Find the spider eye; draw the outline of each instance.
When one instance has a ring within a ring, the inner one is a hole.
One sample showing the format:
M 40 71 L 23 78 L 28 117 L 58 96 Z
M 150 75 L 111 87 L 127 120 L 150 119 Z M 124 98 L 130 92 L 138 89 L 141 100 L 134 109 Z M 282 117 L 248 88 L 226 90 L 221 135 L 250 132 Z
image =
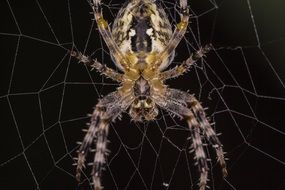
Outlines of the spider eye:
M 147 104 L 151 104 L 152 102 L 152 101 L 149 97 L 146 101 Z
M 146 96 L 140 96 L 139 95 L 138 100 L 145 100 L 146 98 Z
M 137 105 L 139 102 L 140 101 L 136 98 L 133 102 L 133 104 Z

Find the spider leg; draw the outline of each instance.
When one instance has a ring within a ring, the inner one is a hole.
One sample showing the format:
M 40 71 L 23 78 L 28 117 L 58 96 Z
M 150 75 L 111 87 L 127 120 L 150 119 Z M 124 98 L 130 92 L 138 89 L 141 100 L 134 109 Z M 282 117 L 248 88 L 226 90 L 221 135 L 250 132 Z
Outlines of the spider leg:
M 203 108 L 199 102 L 194 96 L 187 93 L 186 92 L 175 89 L 170 89 L 169 87 L 167 97 L 171 100 L 187 106 L 191 109 L 196 119 L 206 136 L 208 141 L 209 141 L 214 149 L 215 149 L 217 157 L 217 160 L 221 166 L 224 177 L 228 176 L 227 175 L 226 162 L 225 163 L 224 153 L 221 142 L 220 141 L 217 135 L 211 126 L 208 119 L 207 118 L 205 112 Z
M 217 160 L 221 166 L 224 177 L 226 177 L 228 173 L 227 174 L 226 164 L 224 156 L 224 153 L 221 142 L 220 141 L 217 136 L 217 135 L 211 126 L 206 116 L 205 112 L 203 108 L 199 102 L 194 96 L 190 96 L 190 100 L 188 102 L 189 105 L 193 111 L 194 114 L 198 120 L 201 126 L 204 130 L 208 140 L 212 145 L 215 150 L 216 150 Z
M 205 135 L 207 139 L 215 150 L 216 152 L 218 162 L 221 166 L 224 177 L 228 176 L 227 175 L 226 163 L 225 160 L 222 145 L 217 136 L 215 132 L 212 128 L 206 116 L 205 112 L 203 108 L 199 102 L 194 96 L 182 91 L 175 89 L 171 89 L 169 88 L 166 93 L 164 97 L 160 95 L 154 96 L 156 104 L 170 112 L 183 118 L 187 121 L 191 134 L 193 144 L 192 148 L 195 153 L 195 158 L 197 161 L 198 168 L 200 172 L 200 180 L 199 184 L 200 190 L 204 190 L 206 186 L 208 171 L 209 170 L 206 155 L 202 143 L 201 133 Z
M 76 178 L 79 182 L 80 180 L 82 170 L 85 166 L 85 160 L 88 152 L 92 144 L 96 144 L 95 154 L 92 171 L 92 176 L 95 190 L 100 190 L 104 188 L 101 185 L 101 180 L 102 170 L 104 169 L 104 165 L 106 161 L 106 156 L 108 152 L 107 147 L 107 138 L 108 134 L 109 124 L 117 118 L 123 110 L 124 112 L 127 107 L 123 102 L 123 97 L 119 96 L 118 92 L 114 92 L 106 96 L 102 99 L 99 102 L 96 106 L 91 118 L 91 122 L 88 130 L 83 140 L 78 152 L 78 158 L 76 172 Z
M 110 68 L 105 65 L 102 64 L 96 60 L 92 59 L 89 57 L 84 55 L 80 52 L 74 51 L 72 51 L 70 52 L 71 56 L 76 58 L 81 62 L 95 69 L 100 73 L 113 80 L 118 82 L 122 82 L 123 78 L 123 75 Z
M 127 71 L 130 70 L 130 66 L 129 66 L 127 58 L 124 56 L 115 42 L 112 35 L 108 22 L 104 19 L 101 4 L 101 0 L 93 0 L 93 4 L 91 5 L 93 10 L 95 20 L 96 20 L 99 31 L 101 35 L 113 56 L 117 64 L 119 62 L 125 72 L 126 69 Z
M 100 115 L 102 114 L 100 110 L 101 109 L 95 109 L 93 113 L 92 112 L 91 122 L 88 130 L 86 134 L 78 151 L 77 165 L 76 172 L 76 180 L 79 181 L 80 181 L 81 173 L 83 168 L 85 168 L 85 160 L 90 147 L 92 144 L 96 135 L 99 116 Z
M 107 139 L 109 127 L 110 122 L 114 119 L 115 119 L 114 114 L 117 115 L 121 112 L 120 107 L 119 109 L 108 112 L 103 113 L 100 118 L 100 122 L 98 123 L 98 127 L 96 133 L 96 145 L 94 161 L 93 160 L 92 176 L 94 188 L 95 190 L 99 190 L 103 189 L 103 188 L 101 184 L 101 179 L 102 171 L 106 162 L 106 157 L 108 153 L 107 144 Z
M 209 166 L 208 168 L 207 158 L 203 147 L 202 138 L 200 134 L 202 129 L 191 110 L 185 106 L 179 103 L 164 97 L 158 97 L 155 101 L 160 107 L 178 116 L 183 118 L 187 121 L 191 135 L 192 143 L 192 150 L 195 154 L 195 158 L 198 169 L 200 173 L 200 177 L 198 185 L 199 185 L 199 190 L 205 190 L 208 178 L 208 174 Z
M 173 68 L 169 70 L 165 71 L 161 73 L 160 72 L 160 76 L 161 80 L 166 80 L 168 79 L 177 77 L 183 74 L 189 70 L 192 65 L 200 59 L 205 56 L 205 54 L 209 52 L 211 50 L 211 46 L 209 45 L 208 45 L 203 48 L 200 49 L 194 53 L 186 60 L 180 65 Z
M 178 45 L 184 36 L 186 32 L 189 21 L 189 10 L 187 6 L 187 0 L 180 0 L 180 12 L 181 16 L 180 17 L 180 21 L 176 26 L 176 28 L 173 33 L 172 36 L 169 41 L 167 46 L 165 48 L 157 57 L 159 58 L 155 63 L 153 67 L 154 68 L 155 68 L 159 67 L 163 60 L 169 57 Z
M 192 143 L 192 148 L 195 153 L 195 158 L 197 161 L 198 170 L 200 171 L 200 179 L 199 184 L 200 190 L 204 190 L 206 187 L 207 182 L 208 178 L 208 173 L 209 167 L 208 169 L 207 159 L 203 146 L 201 135 L 200 136 L 201 132 L 200 129 L 201 129 L 193 115 L 189 114 L 188 116 L 185 116 L 185 120 L 186 119 L 191 133 Z

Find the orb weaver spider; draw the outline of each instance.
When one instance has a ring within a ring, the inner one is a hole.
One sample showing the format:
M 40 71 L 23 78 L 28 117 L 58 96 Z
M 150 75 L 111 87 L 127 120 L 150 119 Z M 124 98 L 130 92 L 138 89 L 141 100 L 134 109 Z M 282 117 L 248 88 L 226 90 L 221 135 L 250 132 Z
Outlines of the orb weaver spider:
M 95 190 L 99 190 L 103 189 L 101 182 L 102 173 L 108 152 L 107 147 L 107 138 L 110 123 L 115 121 L 123 112 L 129 110 L 129 114 L 134 121 L 142 122 L 146 120 L 154 120 L 158 114 L 158 107 L 159 107 L 181 118 L 186 120 L 191 134 L 192 146 L 200 176 L 198 185 L 200 190 L 205 190 L 208 178 L 208 170 L 207 157 L 203 147 L 202 140 L 205 136 L 209 143 L 215 150 L 217 156 L 217 160 L 221 166 L 223 175 L 227 175 L 226 165 L 222 145 L 207 118 L 204 109 L 196 98 L 192 95 L 176 89 L 169 88 L 163 83 L 168 79 L 177 77 L 187 72 L 194 63 L 203 57 L 211 48 L 211 46 L 206 46 L 193 53 L 189 58 L 179 65 L 171 69 L 166 70 L 173 60 L 176 47 L 184 36 L 189 22 L 189 10 L 187 4 L 187 0 L 180 0 L 180 21 L 173 30 L 165 12 L 159 3 L 154 0 L 130 0 L 124 4 L 118 13 L 111 28 L 103 16 L 101 4 L 101 0 L 94 0 L 91 4 L 96 22 L 100 33 L 108 48 L 113 61 L 120 71 L 120 73 L 79 52 L 75 51 L 71 51 L 71 56 L 76 58 L 81 62 L 92 67 L 102 74 L 120 83 L 120 87 L 115 91 L 100 99 L 91 115 L 91 121 L 89 127 L 78 151 L 76 177 L 79 182 L 82 170 L 85 166 L 85 160 L 91 145 L 94 143 L 96 147 L 92 173 L 92 178 Z

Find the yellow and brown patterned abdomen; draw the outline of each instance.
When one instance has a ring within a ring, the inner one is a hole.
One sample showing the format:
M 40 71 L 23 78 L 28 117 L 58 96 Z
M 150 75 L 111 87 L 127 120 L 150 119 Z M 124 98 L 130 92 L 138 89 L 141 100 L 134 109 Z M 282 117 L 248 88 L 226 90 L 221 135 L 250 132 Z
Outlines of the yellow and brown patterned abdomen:
M 161 6 L 153 2 L 145 0 L 146 1 L 133 1 L 125 5 L 119 12 L 113 24 L 112 29 L 112 33 L 114 40 L 118 46 L 121 52 L 128 57 L 130 66 L 134 68 L 139 66 L 142 67 L 149 67 L 152 62 L 148 60 L 153 56 L 157 55 L 163 51 L 167 45 L 171 37 L 173 32 L 169 21 L 166 14 Z M 174 53 L 171 54 L 168 59 L 164 59 L 160 65 L 158 70 L 162 70 L 167 67 L 172 60 Z M 115 64 L 121 69 L 120 62 Z

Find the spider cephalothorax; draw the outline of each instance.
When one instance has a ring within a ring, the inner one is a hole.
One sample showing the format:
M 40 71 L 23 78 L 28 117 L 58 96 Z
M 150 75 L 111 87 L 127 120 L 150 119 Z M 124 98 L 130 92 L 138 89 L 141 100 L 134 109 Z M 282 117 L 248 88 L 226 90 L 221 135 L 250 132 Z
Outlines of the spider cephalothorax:
M 194 96 L 179 90 L 168 88 L 164 83 L 165 80 L 179 76 L 189 70 L 190 66 L 205 55 L 210 49 L 209 45 L 200 49 L 179 65 L 171 69 L 166 70 L 169 65 L 172 62 L 175 49 L 183 37 L 187 29 L 189 17 L 189 12 L 186 0 L 180 0 L 180 12 L 181 16 L 180 21 L 175 27 L 173 31 L 166 14 L 156 0 L 129 0 L 120 10 L 113 24 L 112 30 L 102 15 L 101 0 L 93 0 L 92 6 L 95 18 L 101 35 L 109 49 L 112 59 L 121 72 L 117 72 L 98 62 L 76 51 L 71 51 L 71 55 L 80 61 L 94 68 L 102 74 L 120 83 L 120 87 L 114 92 L 109 94 L 102 98 L 96 106 L 91 118 L 90 126 L 78 151 L 77 172 L 76 178 L 80 181 L 80 175 L 85 162 L 85 159 L 91 145 L 95 142 L 96 147 L 92 173 L 93 182 L 95 190 L 99 190 L 103 188 L 101 185 L 101 177 L 103 168 L 106 161 L 107 149 L 107 140 L 109 125 L 112 122 L 124 112 L 128 112 L 134 121 L 154 120 L 158 114 L 158 107 L 186 120 L 191 134 L 192 144 L 191 148 L 193 149 L 200 174 L 199 186 L 200 190 L 205 190 L 208 177 L 208 169 L 207 158 L 202 143 L 203 137 L 211 144 L 216 151 L 217 159 L 221 166 L 224 176 L 227 174 L 222 145 L 207 119 L 203 108 L 199 102 Z
M 152 90 L 150 85 L 147 80 L 142 77 L 139 78 L 139 79 L 135 81 L 135 83 L 133 87 L 133 93 L 135 98 L 133 102 L 130 107 L 130 111 L 129 112 L 132 118 L 136 121 L 142 121 L 143 119 L 148 120 L 154 120 L 158 113 L 158 110 L 151 96 L 152 92 L 150 91 Z

